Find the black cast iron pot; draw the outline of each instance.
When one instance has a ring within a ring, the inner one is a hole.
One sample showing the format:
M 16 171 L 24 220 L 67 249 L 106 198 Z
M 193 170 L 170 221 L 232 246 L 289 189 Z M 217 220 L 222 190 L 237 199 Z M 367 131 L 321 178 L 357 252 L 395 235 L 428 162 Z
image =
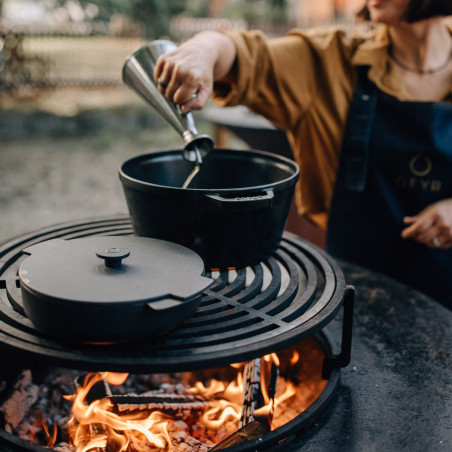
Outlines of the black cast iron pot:
M 299 173 L 298 166 L 292 160 L 263 151 L 216 149 L 205 157 L 200 171 L 186 189 L 181 188 L 194 166 L 183 158 L 181 150 L 168 150 L 138 156 L 123 163 L 119 172 L 120 177 L 136 235 L 163 239 L 186 246 L 201 256 L 207 269 L 237 267 L 254 264 L 268 257 L 278 248 L 285 225 Z

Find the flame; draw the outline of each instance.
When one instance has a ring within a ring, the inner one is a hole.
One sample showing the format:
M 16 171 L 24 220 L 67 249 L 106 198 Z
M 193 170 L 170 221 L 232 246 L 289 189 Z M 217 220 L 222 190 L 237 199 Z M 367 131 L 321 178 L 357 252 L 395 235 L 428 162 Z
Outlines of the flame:
M 212 379 L 206 388 L 201 382 L 196 382 L 194 387 L 189 390 L 192 394 L 198 394 L 208 398 L 211 397 L 217 397 L 215 406 L 207 410 L 200 418 L 200 422 L 207 427 L 217 429 L 226 423 L 231 421 L 238 424 L 241 414 L 241 410 L 243 386 L 243 378 L 239 372 L 236 381 L 231 382 L 227 386 L 222 382 Z
M 273 400 L 270 400 L 267 405 L 255 410 L 254 414 L 257 416 L 265 416 L 273 412 L 276 407 L 296 394 L 296 389 L 292 382 L 287 382 L 287 386 L 283 394 L 279 395 L 278 397 Z
M 287 380 L 287 385 L 285 390 L 284 393 L 278 396 L 277 403 L 274 405 L 276 406 L 287 400 L 292 397 L 296 394 L 296 388 L 294 384 L 289 380 Z M 300 356 L 297 350 L 293 350 L 292 355 L 290 359 L 290 364 L 292 367 L 294 366 L 299 362 Z
M 121 384 L 127 378 L 127 374 L 99 373 L 87 375 L 83 387 L 76 392 L 72 408 L 73 417 L 68 422 L 72 438 L 72 445 L 76 447 L 76 452 L 86 452 L 98 448 L 106 448 L 110 443 L 114 444 L 113 450 L 120 452 L 127 451 L 132 436 L 144 436 L 150 445 L 157 450 L 163 450 L 171 443 L 167 428 L 170 421 L 168 417 L 158 411 L 154 411 L 144 417 L 142 412 L 119 415 L 113 412 L 113 406 L 109 399 L 105 398 L 93 401 L 89 406 L 85 400 L 87 395 L 95 384 L 104 379 L 111 383 Z
M 292 354 L 292 356 L 290 360 L 290 363 L 293 367 L 299 360 L 300 356 L 298 352 L 299 351 L 294 350 Z
M 86 399 L 94 385 L 102 380 L 114 385 L 123 384 L 128 377 L 127 373 L 102 372 L 87 374 L 82 385 L 74 394 L 65 396 L 65 399 L 72 401 L 72 417 L 68 423 L 68 432 L 71 438 L 70 443 L 77 452 L 104 451 L 125 452 L 136 450 L 171 452 L 173 447 L 169 426 L 176 420 L 166 414 L 156 410 L 118 411 L 108 397 L 88 403 Z M 238 371 L 236 379 L 228 383 L 212 379 L 206 385 L 199 380 L 187 391 L 191 394 L 199 396 L 208 402 L 198 420 L 188 419 L 187 423 L 201 425 L 216 432 L 226 426 L 225 431 L 237 430 L 242 414 L 243 392 L 244 382 L 242 372 Z M 288 381 L 284 393 L 275 398 L 267 391 L 269 382 L 262 378 L 262 391 L 266 405 L 254 413 L 259 416 L 273 413 L 275 407 L 295 394 L 295 386 Z M 273 353 L 261 358 L 264 366 L 280 365 L 280 361 L 277 355 Z M 243 369 L 243 363 L 231 365 L 236 369 Z M 56 439 L 56 427 L 53 435 Z M 135 448 L 139 442 L 140 448 Z
M 266 355 L 261 359 L 270 364 L 272 364 L 272 363 L 279 367 L 280 363 L 278 356 L 274 353 Z
M 224 400 L 219 400 L 217 406 L 211 409 L 206 411 L 202 416 L 200 420 L 202 424 L 209 428 L 217 429 L 229 421 L 233 421 L 237 424 L 240 419 L 240 415 L 241 407 L 232 405 L 228 401 Z
M 123 373 L 103 372 L 105 373 L 101 373 L 101 374 L 107 383 L 115 385 L 120 385 L 124 383 L 129 375 L 129 373 Z
M 53 432 L 54 433 L 50 434 L 49 427 L 44 419 L 43 419 L 38 415 L 37 419 L 29 426 L 29 436 L 32 443 L 35 443 L 36 435 L 43 430 L 47 441 L 46 448 L 52 448 L 56 443 L 58 433 L 58 429 L 55 423 L 53 425 Z
M 296 394 L 296 387 L 292 382 L 288 381 L 284 392 L 276 397 L 271 397 L 268 393 L 269 383 L 264 378 L 261 382 L 261 390 L 264 400 L 265 405 L 262 407 L 255 410 L 254 414 L 257 416 L 264 416 L 273 415 L 274 411 L 276 407 Z M 279 367 L 280 363 L 279 357 L 274 353 L 263 356 L 262 360 L 268 365 L 274 364 Z M 299 354 L 295 351 L 294 351 L 290 360 L 290 365 L 292 366 L 298 362 Z
M 57 435 L 58 429 L 57 431 L 57 426 L 54 422 L 53 428 L 53 432 L 51 436 L 49 429 L 47 425 L 43 420 L 42 422 L 42 427 L 48 440 L 46 447 L 49 448 L 53 447 L 55 444 L 57 439 Z

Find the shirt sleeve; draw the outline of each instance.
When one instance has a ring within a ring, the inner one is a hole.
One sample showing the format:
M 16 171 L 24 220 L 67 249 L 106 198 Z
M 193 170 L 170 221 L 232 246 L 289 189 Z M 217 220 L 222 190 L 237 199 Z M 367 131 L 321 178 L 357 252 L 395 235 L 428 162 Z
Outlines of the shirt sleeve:
M 292 129 L 315 101 L 319 99 L 326 90 L 343 89 L 343 82 L 351 84 L 350 76 L 351 72 L 350 54 L 343 39 L 334 39 L 332 32 L 312 37 L 307 34 L 295 30 L 284 37 L 269 39 L 260 31 L 235 31 L 225 32 L 234 41 L 237 51 L 237 59 L 235 81 L 225 89 L 217 89 L 214 93 L 215 102 L 222 106 L 244 105 L 269 119 L 275 126 L 285 130 Z
M 330 202 L 348 110 L 352 98 L 356 76 L 352 61 L 353 54 L 358 42 L 342 31 L 329 29 L 310 32 L 294 30 L 284 37 L 268 39 L 261 31 L 231 31 L 226 33 L 234 41 L 237 51 L 237 60 L 232 80 L 228 85 L 218 86 L 214 93 L 214 101 L 221 106 L 245 105 L 252 111 L 265 117 L 280 129 L 285 130 L 301 172 L 300 180 L 297 186 L 297 202 L 300 213 L 309 215 L 320 214 L 324 216 Z M 325 222 L 315 220 L 317 224 L 324 226 Z

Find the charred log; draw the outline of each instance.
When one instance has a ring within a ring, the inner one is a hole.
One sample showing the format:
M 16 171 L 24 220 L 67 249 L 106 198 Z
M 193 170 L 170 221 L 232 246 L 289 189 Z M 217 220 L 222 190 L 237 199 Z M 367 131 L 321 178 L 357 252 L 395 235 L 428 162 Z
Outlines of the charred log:
M 256 421 L 252 421 L 241 428 L 228 437 L 210 450 L 210 452 L 215 452 L 221 450 L 250 441 L 268 432 L 268 428 L 260 422 Z
M 190 394 L 178 394 L 160 393 L 155 395 L 114 395 L 108 398 L 113 404 L 116 412 L 147 411 L 159 411 L 169 415 L 174 418 L 185 418 L 188 416 L 193 416 L 194 413 L 200 413 L 208 407 L 209 403 L 202 397 Z
M 276 391 L 276 385 L 278 377 L 278 369 L 273 363 L 269 362 L 262 358 L 259 358 L 249 362 L 245 366 L 243 376 L 244 380 L 243 397 L 243 405 L 241 419 L 239 427 L 243 427 L 249 423 L 254 421 L 258 421 L 262 424 L 270 431 L 273 412 L 273 407 L 271 407 L 267 415 L 257 415 L 256 411 L 266 405 L 266 401 L 273 401 Z

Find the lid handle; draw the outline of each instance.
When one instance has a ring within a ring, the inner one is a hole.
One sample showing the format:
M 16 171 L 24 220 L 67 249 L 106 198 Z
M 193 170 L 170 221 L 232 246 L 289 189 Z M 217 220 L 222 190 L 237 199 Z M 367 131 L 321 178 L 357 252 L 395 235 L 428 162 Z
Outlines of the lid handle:
M 96 255 L 100 258 L 105 260 L 105 266 L 110 268 L 119 267 L 122 263 L 122 259 L 127 258 L 130 254 L 129 248 L 121 248 L 111 247 L 106 249 L 104 248 L 96 250 Z

